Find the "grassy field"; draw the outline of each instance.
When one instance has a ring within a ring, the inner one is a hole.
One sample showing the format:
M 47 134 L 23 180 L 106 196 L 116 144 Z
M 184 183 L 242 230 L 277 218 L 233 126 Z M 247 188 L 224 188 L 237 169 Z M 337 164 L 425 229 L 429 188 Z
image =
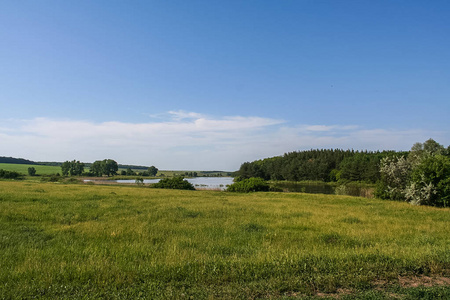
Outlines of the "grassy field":
M 46 175 L 57 174 L 57 173 L 61 174 L 61 166 L 32 165 L 24 164 L 14 164 L 0 163 L 0 169 L 11 171 L 15 171 L 27 175 L 29 167 L 33 167 L 37 170 L 36 175 Z M 184 175 L 186 171 L 161 170 L 160 169 L 157 175 L 160 176 L 162 175 L 168 177 L 172 177 L 178 175 Z M 196 171 L 199 176 L 216 176 L 220 175 L 223 176 L 227 176 L 230 174 L 227 172 L 216 172 L 200 171 Z M 122 171 L 126 171 L 128 168 L 118 168 L 118 175 Z M 141 169 L 132 169 L 136 172 L 141 172 L 146 171 Z M 89 168 L 85 167 L 85 171 L 88 172 Z M 187 172 L 192 172 L 191 170 Z
M 26 298 L 165 299 L 247 299 L 270 298 L 286 299 L 328 297 L 371 299 L 398 299 L 437 298 L 446 299 L 450 298 L 450 210 L 413 206 L 403 203 L 344 196 L 276 193 L 235 194 L 226 192 L 161 190 L 142 187 L 74 185 L 49 183 L 0 181 L 0 299 Z
M 14 171 L 27 175 L 28 173 L 28 168 L 33 166 L 36 170 L 36 175 L 47 175 L 59 173 L 61 174 L 61 167 L 57 166 L 32 165 L 22 164 L 10 164 L 0 163 L 0 169 L 6 170 L 9 171 Z

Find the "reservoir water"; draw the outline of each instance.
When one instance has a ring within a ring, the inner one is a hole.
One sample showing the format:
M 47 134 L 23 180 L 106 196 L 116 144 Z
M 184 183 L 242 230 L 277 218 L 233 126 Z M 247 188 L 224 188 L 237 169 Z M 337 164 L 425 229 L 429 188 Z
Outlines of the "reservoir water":
M 186 180 L 194 185 L 195 189 L 221 190 L 225 190 L 227 185 L 233 184 L 233 177 L 196 177 L 194 178 L 184 178 Z M 159 182 L 160 179 L 144 179 L 144 184 L 150 184 Z M 116 180 L 112 182 L 123 183 L 135 183 L 135 180 Z
M 337 187 L 337 184 L 323 183 L 288 182 L 281 181 L 271 183 L 271 187 L 277 190 L 285 192 L 294 192 L 318 194 L 334 194 Z M 185 178 L 188 182 L 192 183 L 197 190 L 226 190 L 227 186 L 233 183 L 233 177 L 196 177 L 194 178 Z M 373 187 L 368 187 L 356 185 L 347 185 L 343 194 L 353 196 L 357 196 L 371 198 L 373 197 Z M 94 181 L 98 183 L 119 183 L 134 184 L 137 182 L 133 179 L 123 180 L 91 180 L 87 179 L 84 181 Z M 150 184 L 159 182 L 160 179 L 144 179 L 144 184 Z

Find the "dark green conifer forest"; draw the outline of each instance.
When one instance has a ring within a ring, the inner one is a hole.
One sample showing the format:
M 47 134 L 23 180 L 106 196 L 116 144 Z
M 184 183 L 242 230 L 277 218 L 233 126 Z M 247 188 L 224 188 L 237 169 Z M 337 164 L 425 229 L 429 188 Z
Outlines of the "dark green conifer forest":
M 423 143 L 415 143 L 409 151 L 398 152 L 394 151 L 360 151 L 335 149 L 327 150 L 312 150 L 287 153 L 281 156 L 243 163 L 237 172 L 235 182 L 254 177 L 275 181 L 309 181 L 338 182 L 342 184 L 353 182 L 376 184 L 374 196 L 384 199 L 406 201 L 418 205 L 426 205 L 446 207 L 450 205 L 450 147 L 445 148 L 431 138 Z
M 259 177 L 268 180 L 306 181 L 308 180 L 329 182 L 346 180 L 373 183 L 380 179 L 379 164 L 384 157 L 393 156 L 401 156 L 409 154 L 406 152 L 384 151 L 380 152 L 333 149 L 321 149 L 286 153 L 282 156 L 274 157 L 256 161 L 243 163 L 236 174 L 243 178 Z

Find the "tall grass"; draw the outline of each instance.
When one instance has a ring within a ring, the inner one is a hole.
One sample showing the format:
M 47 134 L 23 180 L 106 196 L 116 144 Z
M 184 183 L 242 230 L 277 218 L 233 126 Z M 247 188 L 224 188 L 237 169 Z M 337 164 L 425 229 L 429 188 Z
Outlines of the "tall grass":
M 210 191 L 192 191 L 162 190 L 135 187 L 72 185 L 26 182 L 0 182 L 0 298 L 181 298 L 191 296 L 195 298 L 250 298 L 298 295 L 314 295 L 318 292 L 332 293 L 342 289 L 364 292 L 370 291 L 376 281 L 383 280 L 396 282 L 398 276 L 435 275 L 449 276 L 450 260 L 449 209 L 413 206 L 403 203 L 343 196 L 271 193 L 238 194 Z

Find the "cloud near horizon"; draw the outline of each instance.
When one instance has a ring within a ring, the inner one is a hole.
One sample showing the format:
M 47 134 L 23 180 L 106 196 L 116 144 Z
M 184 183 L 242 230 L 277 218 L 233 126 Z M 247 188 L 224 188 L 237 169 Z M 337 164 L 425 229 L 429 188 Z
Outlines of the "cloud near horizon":
M 333 148 L 366 150 L 407 150 L 416 142 L 422 142 L 431 137 L 437 140 L 444 137 L 444 133 L 410 130 L 367 129 L 352 125 L 288 124 L 284 121 L 270 118 L 234 116 L 215 118 L 193 112 L 171 111 L 168 119 L 144 123 L 129 123 L 113 121 L 98 123 L 81 120 L 60 120 L 44 118 L 37 118 L 30 120 L 0 120 L 0 156 L 20 157 L 37 161 L 62 161 L 75 159 L 87 162 L 111 158 L 122 164 L 154 165 L 161 169 L 174 170 L 219 170 L 232 171 L 238 169 L 241 163 L 279 155 L 293 151 L 320 148 Z

